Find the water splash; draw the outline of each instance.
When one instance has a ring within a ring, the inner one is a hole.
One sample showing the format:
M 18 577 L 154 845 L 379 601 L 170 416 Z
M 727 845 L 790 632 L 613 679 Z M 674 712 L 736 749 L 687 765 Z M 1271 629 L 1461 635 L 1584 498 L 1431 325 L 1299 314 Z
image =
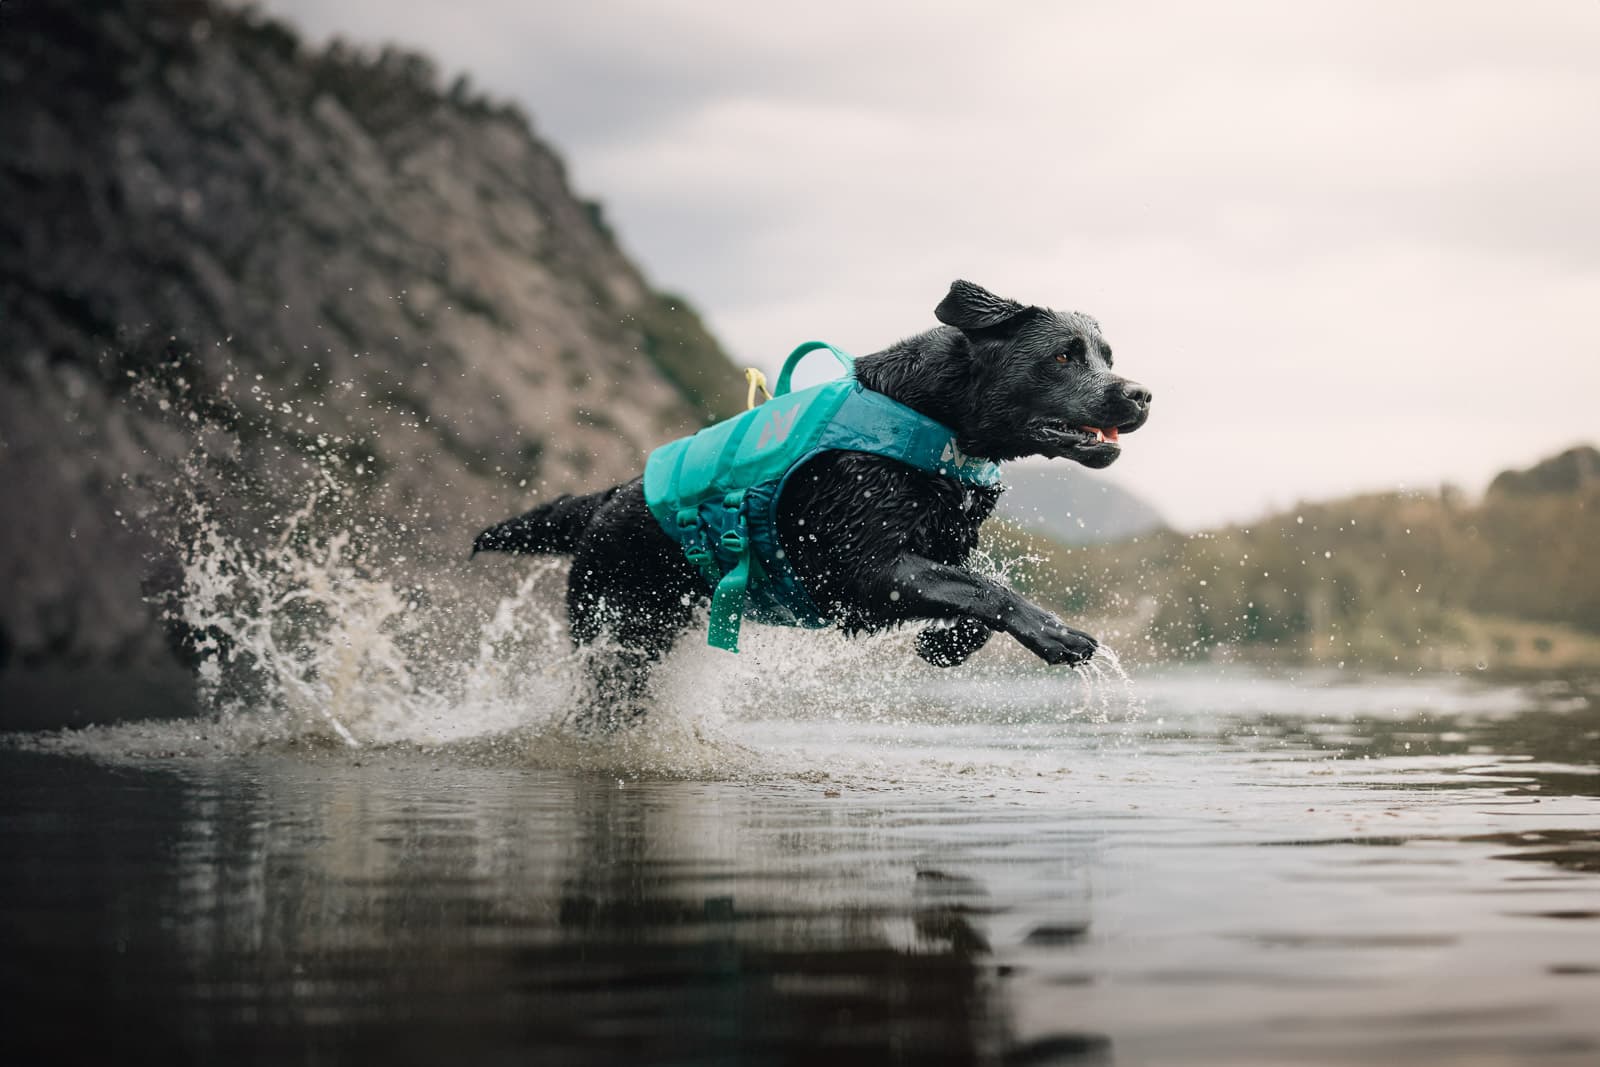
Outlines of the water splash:
M 356 496 L 333 465 L 323 465 L 299 506 L 271 523 L 268 538 L 189 492 L 173 547 L 183 573 L 166 600 L 170 621 L 188 636 L 208 717 L 199 721 L 133 724 L 53 735 L 36 745 L 108 758 L 234 755 L 262 750 L 365 758 L 392 748 L 447 753 L 454 759 L 609 774 L 707 778 L 830 773 L 878 759 L 860 754 L 819 767 L 814 746 L 803 751 L 768 743 L 776 723 L 867 723 L 893 740 L 937 724 L 968 723 L 1028 730 L 1069 721 L 1103 722 L 1136 714 L 1129 677 L 1107 646 L 1080 671 L 1043 667 L 1000 634 L 967 666 L 941 671 L 922 663 L 911 648 L 916 629 L 859 638 L 750 625 L 739 657 L 703 645 L 703 620 L 690 629 L 655 677 L 651 712 L 642 724 L 605 738 L 586 736 L 571 725 L 589 652 L 575 652 L 568 640 L 562 591 L 567 563 L 558 558 L 396 565 L 394 556 L 371 551 Z M 1003 582 L 1020 561 L 989 553 L 977 563 Z
M 1084 679 L 1085 705 L 1092 710 L 1093 721 L 1104 723 L 1111 721 L 1115 712 L 1119 712 L 1126 718 L 1136 718 L 1141 709 L 1134 687 L 1133 680 L 1123 666 L 1117 653 L 1108 645 L 1101 642 L 1092 658 L 1078 668 Z

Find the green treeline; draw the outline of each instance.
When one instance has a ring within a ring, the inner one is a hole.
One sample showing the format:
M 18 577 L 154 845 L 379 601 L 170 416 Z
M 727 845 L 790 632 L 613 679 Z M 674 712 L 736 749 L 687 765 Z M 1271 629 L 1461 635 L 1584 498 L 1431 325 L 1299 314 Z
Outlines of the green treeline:
M 1591 661 L 1600 651 L 1600 484 L 1568 491 L 1531 493 L 1493 492 L 1476 504 L 1454 491 L 1377 495 L 1303 506 L 1258 522 L 1196 534 L 1164 533 L 1110 545 L 1067 548 L 1019 534 L 1023 548 L 1040 560 L 1019 581 L 1072 617 L 1133 619 L 1131 627 L 1162 658 L 1208 657 L 1220 648 L 1303 659 L 1440 665 L 1486 655 L 1509 667 Z

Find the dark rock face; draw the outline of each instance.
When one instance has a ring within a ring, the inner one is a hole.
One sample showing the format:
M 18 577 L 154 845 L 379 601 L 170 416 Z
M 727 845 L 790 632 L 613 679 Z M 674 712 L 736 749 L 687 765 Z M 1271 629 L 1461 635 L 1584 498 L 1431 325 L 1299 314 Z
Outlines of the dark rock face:
M 146 484 L 170 484 L 182 458 L 197 453 L 292 496 L 314 465 L 337 462 L 359 488 L 361 513 L 442 552 L 460 553 L 467 532 L 545 492 L 601 486 L 636 474 L 649 447 L 738 408 L 743 382 L 689 308 L 652 290 L 615 244 L 596 207 L 572 195 L 559 158 L 533 135 L 520 112 L 477 98 L 462 80 L 441 90 L 426 59 L 394 52 L 308 51 L 281 24 L 195 0 L 108 0 L 86 5 L 17 0 L 0 17 L 0 492 L 7 515 L 0 532 L 0 669 L 70 665 L 163 667 L 171 657 L 143 593 L 162 579 L 160 542 L 146 531 L 166 518 Z
M 1488 492 L 1492 495 L 1524 495 L 1544 493 L 1575 493 L 1600 485 L 1600 451 L 1591 446 L 1578 446 L 1542 461 L 1527 469 L 1503 471 L 1491 482 Z

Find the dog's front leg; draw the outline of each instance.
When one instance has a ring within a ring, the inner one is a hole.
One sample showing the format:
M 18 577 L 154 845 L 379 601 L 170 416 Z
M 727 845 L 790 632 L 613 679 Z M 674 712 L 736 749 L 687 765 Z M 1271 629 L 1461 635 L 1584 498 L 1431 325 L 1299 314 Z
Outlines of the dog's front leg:
M 1042 659 L 1053 664 L 1077 665 L 1091 659 L 1098 645 L 1092 636 L 1064 625 L 1058 618 L 997 583 L 954 566 L 936 563 L 923 557 L 908 554 L 900 557 L 860 593 L 874 611 L 896 621 L 923 618 L 969 618 L 993 631 L 1005 631 Z

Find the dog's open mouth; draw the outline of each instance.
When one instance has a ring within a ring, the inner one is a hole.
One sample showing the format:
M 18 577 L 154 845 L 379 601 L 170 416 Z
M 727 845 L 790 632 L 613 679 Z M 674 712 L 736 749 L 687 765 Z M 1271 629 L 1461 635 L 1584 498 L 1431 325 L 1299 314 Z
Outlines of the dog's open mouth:
M 1109 465 L 1120 453 L 1120 428 L 1115 426 L 1105 427 L 1085 425 L 1074 425 L 1052 421 L 1035 426 L 1035 435 L 1044 454 L 1064 458 L 1070 458 L 1087 466 L 1102 467 Z
M 1119 446 L 1120 430 L 1115 426 L 1105 428 L 1094 426 L 1073 426 L 1059 422 L 1048 422 L 1037 426 L 1037 433 L 1044 439 L 1059 446 L 1080 447 L 1100 445 Z
M 1090 426 L 1086 426 L 1078 428 L 1085 433 L 1092 434 L 1097 443 L 1117 443 L 1119 438 L 1119 430 L 1114 426 L 1107 429 Z

